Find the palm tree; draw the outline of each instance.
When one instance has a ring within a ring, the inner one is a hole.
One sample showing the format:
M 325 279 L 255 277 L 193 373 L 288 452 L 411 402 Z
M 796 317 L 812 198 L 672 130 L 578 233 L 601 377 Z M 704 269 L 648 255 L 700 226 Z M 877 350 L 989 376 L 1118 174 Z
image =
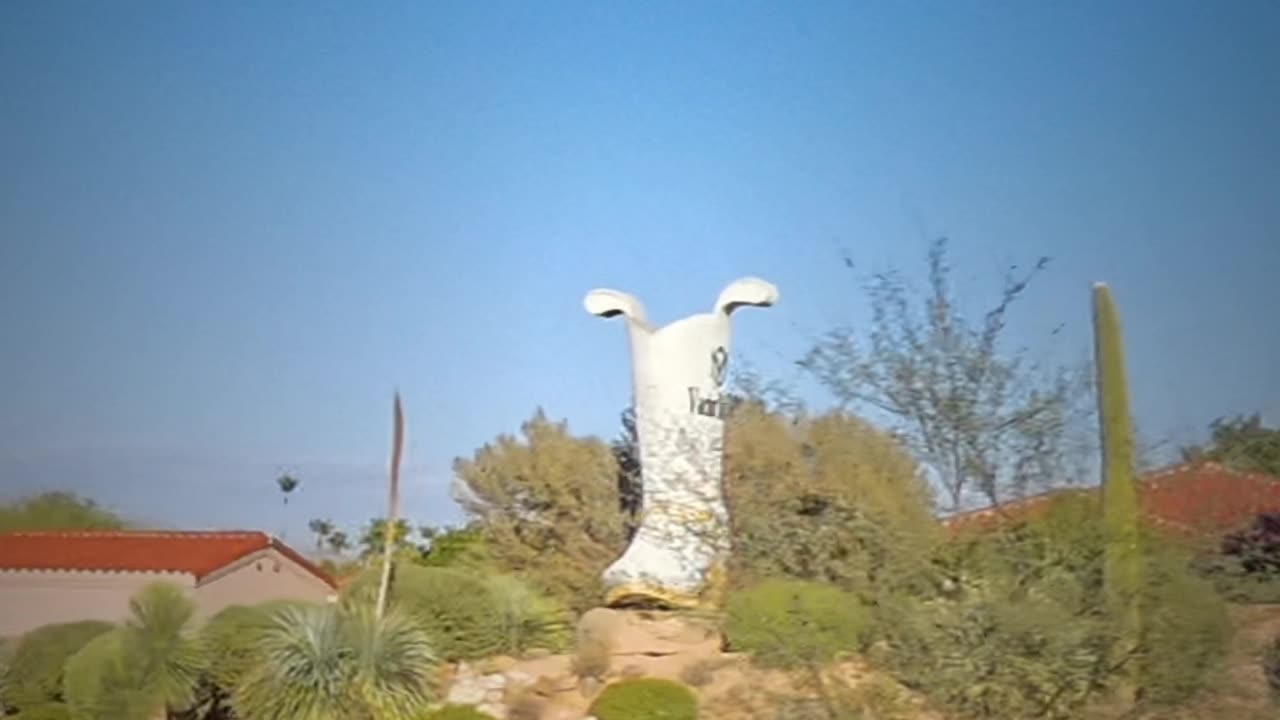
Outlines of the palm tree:
M 396 521 L 393 527 L 389 527 L 386 518 L 372 518 L 363 530 L 358 543 L 361 548 L 361 556 L 365 559 L 371 559 L 377 556 L 384 555 L 388 546 L 387 539 L 391 539 L 390 546 L 393 552 L 414 547 L 412 540 L 412 526 L 406 519 L 401 518 Z
M 277 478 L 276 482 L 283 495 L 283 501 L 286 506 L 288 503 L 289 496 L 300 484 L 300 480 L 288 474 L 284 474 Z
M 311 520 L 308 527 L 316 536 L 316 544 L 317 550 L 322 550 L 326 539 L 336 530 L 333 522 L 329 520 L 316 518 Z
M 233 703 L 238 716 L 258 720 L 348 720 L 354 718 L 389 720 L 422 715 L 433 699 L 432 682 L 436 660 L 424 629 L 394 609 L 377 618 L 375 608 L 366 603 L 337 605 L 289 605 L 274 611 L 270 626 L 259 635 L 256 645 L 257 662 L 233 692 Z
M 338 530 L 334 530 L 329 535 L 327 539 L 328 546 L 333 553 L 340 555 L 350 548 L 350 540 L 348 536 L 344 531 Z

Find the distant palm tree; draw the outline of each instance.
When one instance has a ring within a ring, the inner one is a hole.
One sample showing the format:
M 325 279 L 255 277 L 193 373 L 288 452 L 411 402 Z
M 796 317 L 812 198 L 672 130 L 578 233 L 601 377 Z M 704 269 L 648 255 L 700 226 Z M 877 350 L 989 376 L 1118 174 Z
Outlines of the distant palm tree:
M 300 481 L 296 478 L 288 474 L 283 474 L 276 481 L 279 488 L 283 495 L 284 505 L 288 504 L 289 495 L 300 485 Z
M 330 549 L 336 554 L 340 555 L 351 547 L 350 539 L 344 531 L 338 530 L 334 530 L 328 535 L 327 542 Z
M 421 716 L 433 700 L 432 682 L 436 660 L 425 631 L 406 616 L 391 610 L 378 619 L 371 605 L 346 603 L 320 606 L 294 605 L 277 609 L 270 627 L 261 634 L 256 644 L 258 661 L 232 695 L 237 716 L 257 720 L 344 720 L 351 718 L 386 720 Z
M 316 536 L 316 544 L 317 550 L 323 549 L 325 541 L 335 530 L 334 523 L 328 519 L 312 519 L 309 523 L 309 528 Z

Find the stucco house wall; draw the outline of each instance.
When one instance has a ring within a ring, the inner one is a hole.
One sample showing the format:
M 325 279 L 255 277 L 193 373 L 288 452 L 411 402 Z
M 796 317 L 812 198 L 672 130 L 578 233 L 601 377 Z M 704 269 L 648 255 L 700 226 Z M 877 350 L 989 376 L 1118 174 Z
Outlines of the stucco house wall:
M 0 534 L 0 637 L 14 637 L 46 624 L 93 620 L 119 622 L 129 618 L 131 598 L 149 584 L 166 581 L 180 587 L 194 601 L 198 618 L 205 620 L 230 605 L 250 605 L 275 600 L 294 600 L 320 603 L 336 599 L 335 584 L 331 577 L 300 554 L 265 533 L 240 531 L 32 531 Z
M 118 622 L 129 616 L 129 599 L 148 584 L 158 581 L 170 582 L 189 590 L 194 589 L 195 581 L 193 574 L 179 573 L 19 570 L 0 570 L 0 637 L 14 637 L 46 624 L 91 620 Z
M 276 600 L 296 600 L 320 603 L 336 598 L 336 590 L 275 549 L 267 549 L 248 556 L 222 570 L 216 572 L 205 578 L 194 589 L 194 597 L 201 616 L 208 617 L 231 605 L 247 605 Z

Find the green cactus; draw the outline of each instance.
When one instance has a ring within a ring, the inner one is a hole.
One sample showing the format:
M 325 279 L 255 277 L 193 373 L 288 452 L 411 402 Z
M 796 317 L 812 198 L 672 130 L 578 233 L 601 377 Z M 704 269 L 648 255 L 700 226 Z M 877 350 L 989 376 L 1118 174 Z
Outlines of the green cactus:
M 1122 664 L 1121 691 L 1122 699 L 1131 701 L 1138 685 L 1137 668 L 1133 658 L 1141 643 L 1143 625 L 1140 601 L 1143 582 L 1143 554 L 1140 539 L 1139 504 L 1134 475 L 1134 448 L 1121 326 L 1111 291 L 1104 283 L 1094 285 L 1093 300 L 1098 403 L 1103 465 L 1103 527 L 1105 540 L 1104 585 L 1108 613 L 1115 624 L 1115 661 Z

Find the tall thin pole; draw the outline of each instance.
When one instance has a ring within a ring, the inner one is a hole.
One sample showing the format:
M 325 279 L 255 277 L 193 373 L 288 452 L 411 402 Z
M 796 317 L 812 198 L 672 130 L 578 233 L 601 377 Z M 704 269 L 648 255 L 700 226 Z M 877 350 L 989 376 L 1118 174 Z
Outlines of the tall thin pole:
M 404 417 L 398 392 L 394 396 L 394 419 L 393 440 L 390 467 L 389 508 L 388 516 L 384 528 L 384 553 L 382 570 L 376 609 L 376 617 L 381 620 L 385 609 L 389 587 L 396 527 L 399 513 L 399 472 L 403 449 L 404 429 Z

